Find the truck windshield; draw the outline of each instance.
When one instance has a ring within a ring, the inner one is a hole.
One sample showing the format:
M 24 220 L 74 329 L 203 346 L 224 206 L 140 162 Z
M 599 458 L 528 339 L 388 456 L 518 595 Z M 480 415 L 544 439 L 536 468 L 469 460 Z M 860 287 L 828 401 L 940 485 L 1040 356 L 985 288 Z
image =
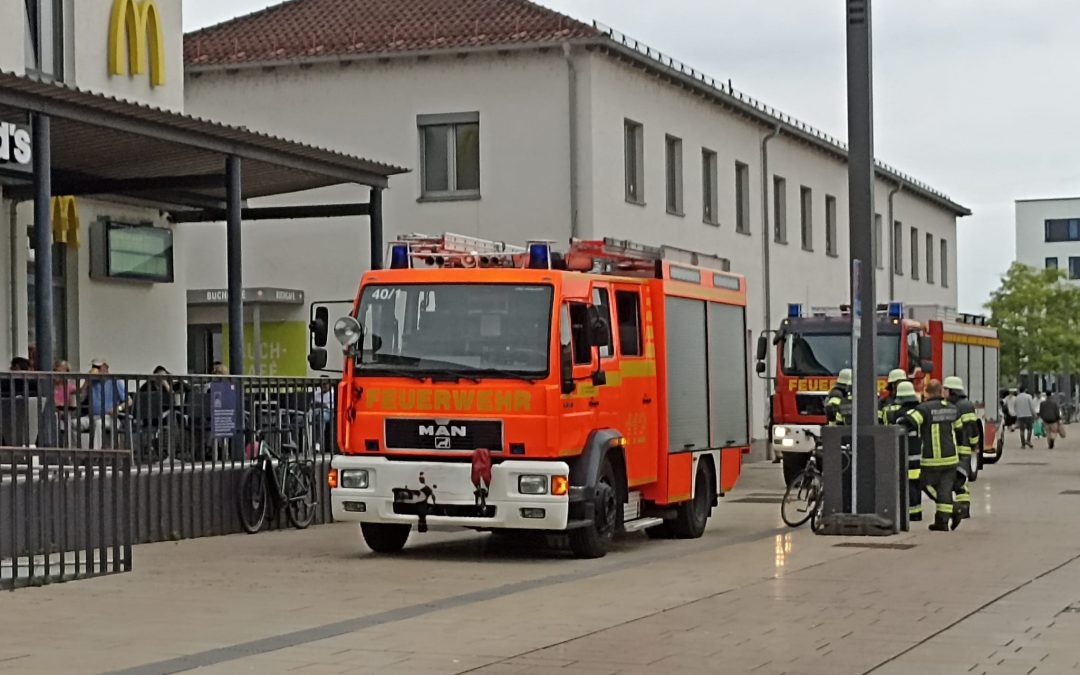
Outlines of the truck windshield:
M 783 365 L 782 370 L 785 375 L 796 376 L 833 376 L 838 374 L 841 369 L 851 367 L 851 334 L 810 334 L 788 333 L 784 338 Z M 875 367 L 877 375 L 882 376 L 899 367 L 900 359 L 900 335 L 878 334 L 875 346 Z
M 552 286 L 497 284 L 403 284 L 399 285 L 370 285 L 364 288 L 359 305 L 358 318 L 364 329 L 364 343 L 356 364 L 360 373 L 405 375 L 415 377 L 544 377 L 548 373 L 553 291 Z

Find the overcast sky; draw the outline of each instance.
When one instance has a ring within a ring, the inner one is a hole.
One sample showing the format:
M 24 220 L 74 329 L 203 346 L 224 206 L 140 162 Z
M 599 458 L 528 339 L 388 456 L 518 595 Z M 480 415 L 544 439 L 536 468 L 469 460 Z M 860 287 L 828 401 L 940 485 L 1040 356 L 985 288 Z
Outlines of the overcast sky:
M 959 220 L 960 309 L 977 312 L 1015 255 L 1014 199 L 1079 195 L 1080 123 L 1070 101 L 1080 98 L 1074 87 L 1080 55 L 1080 2 L 1065 0 L 877 0 L 874 4 L 876 157 L 937 188 L 974 211 L 975 216 Z M 737 88 L 842 139 L 846 134 L 844 0 L 545 0 L 545 4 L 582 20 L 599 20 L 719 79 L 731 78 Z M 188 31 L 276 3 L 263 0 L 183 0 Z

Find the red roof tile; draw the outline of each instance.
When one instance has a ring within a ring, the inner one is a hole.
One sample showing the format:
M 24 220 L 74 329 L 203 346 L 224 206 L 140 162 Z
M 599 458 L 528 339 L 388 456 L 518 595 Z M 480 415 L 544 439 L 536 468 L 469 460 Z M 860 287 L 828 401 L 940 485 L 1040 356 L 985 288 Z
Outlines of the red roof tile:
M 185 62 L 191 66 L 269 62 L 324 56 L 336 56 L 552 42 L 578 38 L 598 37 L 602 34 L 590 25 L 525 0 L 291 0 L 269 8 L 185 35 Z

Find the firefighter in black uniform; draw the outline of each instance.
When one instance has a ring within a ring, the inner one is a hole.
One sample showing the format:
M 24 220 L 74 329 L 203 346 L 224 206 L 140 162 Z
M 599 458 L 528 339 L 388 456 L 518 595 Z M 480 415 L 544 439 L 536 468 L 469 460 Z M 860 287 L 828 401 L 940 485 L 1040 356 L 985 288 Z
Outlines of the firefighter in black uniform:
M 915 407 L 899 420 L 902 425 L 917 432 L 921 443 L 921 459 L 920 463 L 921 483 L 936 500 L 935 518 L 929 529 L 935 531 L 947 531 L 959 527 L 960 519 L 954 509 L 953 498 L 953 486 L 959 461 L 957 436 L 963 433 L 963 427 L 957 407 L 944 399 L 942 383 L 937 380 L 931 380 L 926 389 L 927 400 Z
M 852 421 L 852 396 L 851 392 L 852 378 L 852 369 L 845 368 L 839 372 L 837 382 L 827 395 L 825 403 L 825 413 L 828 426 L 833 426 L 851 425 Z
M 897 388 L 899 384 L 907 380 L 907 375 L 903 369 L 895 369 L 889 372 L 887 383 L 886 390 L 883 396 L 879 398 L 878 413 L 879 420 L 884 424 L 893 424 L 888 419 L 887 410 L 896 406 Z
M 959 463 L 954 488 L 956 508 L 960 518 L 965 519 L 970 517 L 971 494 L 968 482 L 977 462 L 976 450 L 982 448 L 982 429 L 974 405 L 966 395 L 962 379 L 957 376 L 950 376 L 945 379 L 943 384 L 947 400 L 957 406 L 964 427 L 963 438 L 958 435 L 958 443 Z
M 923 512 L 921 501 L 922 493 L 920 482 L 921 451 L 920 436 L 914 429 L 906 427 L 909 504 L 909 521 L 914 522 L 921 521 Z M 919 405 L 919 400 L 913 384 L 907 381 L 897 384 L 895 401 L 885 409 L 885 424 L 892 425 L 901 424 L 900 420 Z

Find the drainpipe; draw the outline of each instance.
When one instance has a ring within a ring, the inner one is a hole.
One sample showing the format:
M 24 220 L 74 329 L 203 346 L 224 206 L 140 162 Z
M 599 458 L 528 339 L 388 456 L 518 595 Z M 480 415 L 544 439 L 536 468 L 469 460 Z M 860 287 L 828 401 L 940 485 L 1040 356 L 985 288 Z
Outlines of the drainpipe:
M 10 340 L 10 350 L 13 355 L 18 351 L 20 325 L 20 315 L 18 299 L 18 289 L 19 280 L 18 263 L 19 259 L 17 247 L 20 241 L 17 223 L 17 215 L 18 201 L 12 200 L 9 206 L 9 232 L 10 236 L 9 243 L 9 266 L 10 278 L 9 282 Z
M 771 244 L 774 234 L 769 222 L 769 188 L 768 145 L 770 141 L 778 137 L 782 130 L 778 123 L 771 132 L 763 137 L 761 144 L 762 218 L 762 256 L 764 275 L 763 294 L 764 316 L 764 331 L 772 328 L 771 300 Z M 772 380 L 766 380 L 765 392 L 766 428 L 766 459 L 772 459 L 772 450 L 770 441 Z
M 889 282 L 888 286 L 889 290 L 888 301 L 891 302 L 895 301 L 895 278 L 897 271 L 895 268 L 895 240 L 894 231 L 895 227 L 894 208 L 894 196 L 903 189 L 903 183 L 898 181 L 888 194 L 888 230 L 882 234 L 889 240 Z
M 563 52 L 567 67 L 568 95 L 568 125 L 569 147 L 569 197 L 570 219 L 570 235 L 572 239 L 581 238 L 578 215 L 578 188 L 577 184 L 578 170 L 578 144 L 577 103 L 577 74 L 573 59 L 572 49 L 569 43 L 563 42 Z

